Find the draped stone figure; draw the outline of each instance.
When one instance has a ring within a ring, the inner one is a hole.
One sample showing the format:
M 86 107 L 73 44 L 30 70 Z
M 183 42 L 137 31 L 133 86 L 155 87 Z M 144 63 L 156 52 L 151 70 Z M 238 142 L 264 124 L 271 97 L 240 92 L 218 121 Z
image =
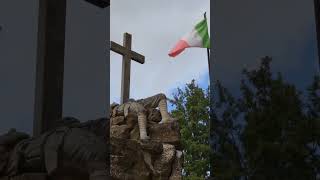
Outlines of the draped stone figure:
M 159 108 L 161 115 L 162 119 L 159 123 L 167 123 L 175 120 L 169 115 L 167 107 L 167 97 L 163 94 L 161 93 L 156 95 L 143 99 L 136 100 L 132 99 L 125 103 L 120 105 L 116 103 L 111 104 L 111 117 L 119 116 L 124 115 L 122 116 L 127 117 L 129 113 L 133 113 L 137 115 L 138 117 L 138 122 L 140 134 L 140 139 L 142 140 L 146 140 L 150 139 L 146 132 L 147 122 L 146 109 L 153 108 Z
M 4 176 L 9 177 L 16 176 L 25 173 L 37 173 L 42 172 L 47 174 L 50 176 L 55 176 L 62 172 L 73 172 L 67 170 L 77 170 L 77 174 L 88 175 L 90 180 L 104 180 L 109 178 L 107 169 L 109 165 L 107 161 L 108 157 L 108 143 L 106 139 L 107 135 L 107 129 L 109 125 L 109 120 L 104 118 L 84 123 L 80 123 L 78 120 L 71 118 L 65 118 L 60 121 L 61 125 L 53 130 L 47 132 L 35 138 L 30 138 L 27 134 L 11 130 L 0 137 L 0 151 L 1 155 L 0 166 L 0 177 Z

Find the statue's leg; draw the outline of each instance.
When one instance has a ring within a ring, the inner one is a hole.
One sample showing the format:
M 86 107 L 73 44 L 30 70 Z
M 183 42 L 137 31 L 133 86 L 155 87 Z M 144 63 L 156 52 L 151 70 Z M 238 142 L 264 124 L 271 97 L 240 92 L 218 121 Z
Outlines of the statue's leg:
M 161 93 L 138 101 L 140 103 L 146 108 L 155 108 L 159 107 L 160 112 L 162 117 L 162 119 L 160 123 L 167 123 L 175 120 L 169 115 L 167 107 L 167 99 L 165 95 L 166 94 Z
M 137 101 L 137 102 L 143 105 L 146 109 L 151 108 L 157 108 L 159 104 L 160 101 L 163 100 L 167 100 L 166 96 L 164 95 L 166 94 L 161 93 L 156 95 L 143 99 Z
M 146 127 L 147 129 L 147 121 L 146 114 L 142 112 L 139 112 L 138 115 L 138 122 L 140 134 L 140 139 L 142 140 L 146 140 L 150 139 L 148 135 L 147 134 Z
M 162 123 L 167 123 L 175 120 L 169 115 L 167 107 L 167 103 L 166 99 L 161 99 L 163 100 L 160 100 L 159 104 L 159 108 L 162 119 L 159 123 L 161 124 Z
M 147 123 L 146 110 L 141 103 L 134 102 L 130 104 L 130 111 L 134 111 L 137 114 L 138 118 L 138 122 L 140 135 L 140 139 L 142 140 L 146 140 L 150 139 L 148 135 L 147 134 L 147 130 L 146 132 L 147 127 Z

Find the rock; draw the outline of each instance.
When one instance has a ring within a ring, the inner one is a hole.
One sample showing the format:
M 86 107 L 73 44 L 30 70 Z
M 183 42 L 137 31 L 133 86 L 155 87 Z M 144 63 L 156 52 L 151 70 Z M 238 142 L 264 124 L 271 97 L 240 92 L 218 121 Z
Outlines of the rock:
M 176 153 L 176 157 L 173 163 L 173 165 L 171 175 L 169 179 L 170 180 L 181 180 L 182 178 L 182 169 L 183 159 L 183 155 L 182 151 L 177 150 Z
M 178 122 L 173 122 L 162 124 L 158 124 L 161 120 L 161 115 L 158 109 L 147 109 L 147 132 L 150 137 L 150 140 L 144 141 L 140 141 L 139 127 L 137 121 L 137 116 L 134 114 L 130 114 L 125 118 L 122 116 L 112 118 L 110 143 L 111 145 L 111 176 L 116 180 L 175 180 L 182 179 L 182 150 L 180 140 L 180 130 Z
M 149 134 L 152 140 L 158 141 L 164 143 L 175 145 L 178 148 L 176 149 L 181 149 L 180 138 L 180 130 L 179 125 L 177 121 L 175 121 L 173 122 L 160 124 L 156 124 L 149 128 Z
M 126 179 L 149 180 L 153 173 L 152 169 L 153 169 L 152 161 L 151 156 L 156 156 L 162 153 L 158 151 L 161 144 L 157 142 L 151 142 L 147 145 L 135 140 L 116 138 L 111 138 L 111 147 L 112 145 L 111 152 L 112 156 L 111 157 L 111 175 L 116 179 Z M 148 156 L 149 153 L 149 158 Z
M 111 118 L 111 124 L 114 125 L 121 125 L 125 124 L 125 120 L 124 116 L 117 116 L 119 117 L 115 117 Z
M 112 127 L 111 125 L 110 133 L 111 137 L 115 137 L 128 139 L 130 138 L 129 129 L 127 126 L 128 125 L 113 125 Z
M 157 122 L 157 123 L 161 121 L 162 118 L 161 117 L 160 111 L 156 109 L 148 109 L 148 118 L 149 122 Z
M 131 129 L 130 135 L 130 139 L 139 140 L 140 138 L 139 128 L 137 124 L 133 129 L 132 131 Z
M 172 169 L 172 162 L 174 161 L 175 157 L 175 153 L 176 151 L 174 146 L 169 144 L 163 144 L 163 151 L 161 155 L 158 159 L 156 159 L 154 163 L 154 167 L 156 172 L 156 179 L 167 179 L 170 177 Z

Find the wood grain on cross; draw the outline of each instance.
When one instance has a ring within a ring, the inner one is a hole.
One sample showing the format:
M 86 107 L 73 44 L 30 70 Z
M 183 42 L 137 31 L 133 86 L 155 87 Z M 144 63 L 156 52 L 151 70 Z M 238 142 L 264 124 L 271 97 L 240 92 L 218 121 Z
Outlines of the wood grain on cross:
M 131 64 L 131 60 L 133 60 L 142 64 L 144 64 L 145 60 L 144 56 L 135 52 L 131 50 L 132 36 L 128 33 L 124 33 L 124 37 L 123 46 L 120 45 L 112 41 L 111 42 L 111 50 L 122 55 L 123 56 L 122 67 L 122 71 L 121 90 L 121 104 L 126 102 L 129 100 L 130 92 L 130 80 Z

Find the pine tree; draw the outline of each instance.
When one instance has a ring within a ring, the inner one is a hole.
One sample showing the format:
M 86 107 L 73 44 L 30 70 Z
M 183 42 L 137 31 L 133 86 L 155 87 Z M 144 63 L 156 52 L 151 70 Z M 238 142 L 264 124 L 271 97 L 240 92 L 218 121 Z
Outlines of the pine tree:
M 210 152 L 209 141 L 209 103 L 208 92 L 200 88 L 194 80 L 189 84 L 187 84 L 184 90 L 179 88 L 174 96 L 174 101 L 175 108 L 172 112 L 173 116 L 178 119 L 180 125 L 181 133 L 182 144 L 184 149 L 184 160 L 183 169 L 184 179 L 188 180 L 200 180 L 205 178 L 209 170 L 209 156 Z

